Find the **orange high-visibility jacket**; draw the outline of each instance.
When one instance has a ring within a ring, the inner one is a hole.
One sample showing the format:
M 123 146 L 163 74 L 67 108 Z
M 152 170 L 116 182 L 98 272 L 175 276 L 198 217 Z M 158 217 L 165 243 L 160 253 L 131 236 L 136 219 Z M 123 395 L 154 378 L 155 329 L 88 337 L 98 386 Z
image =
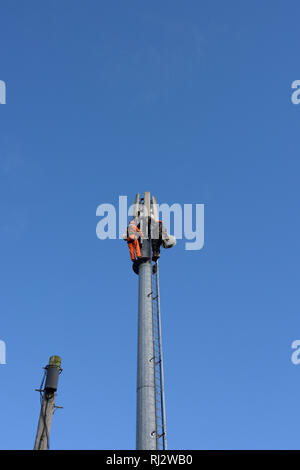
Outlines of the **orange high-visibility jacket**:
M 140 235 L 139 236 L 138 231 L 141 235 L 142 233 L 138 227 L 134 224 L 129 224 L 129 225 L 127 229 L 127 242 L 131 243 L 132 242 L 137 239 Z

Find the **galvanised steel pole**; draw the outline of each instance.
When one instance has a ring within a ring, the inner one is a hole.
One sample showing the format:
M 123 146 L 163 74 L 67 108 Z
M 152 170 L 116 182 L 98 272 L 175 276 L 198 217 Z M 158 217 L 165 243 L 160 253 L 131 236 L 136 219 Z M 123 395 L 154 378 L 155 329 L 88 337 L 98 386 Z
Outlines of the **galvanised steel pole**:
M 152 301 L 153 297 L 152 280 L 152 256 L 150 234 L 147 239 L 143 239 L 142 252 L 142 261 L 139 267 L 139 285 L 138 316 L 138 352 L 137 375 L 137 415 L 136 446 L 137 450 L 157 450 L 156 395 L 155 372 L 154 326 L 153 321 L 153 306 Z M 141 218 L 141 223 L 142 231 L 147 233 L 148 216 Z M 148 200 L 145 192 L 144 205 L 146 205 Z

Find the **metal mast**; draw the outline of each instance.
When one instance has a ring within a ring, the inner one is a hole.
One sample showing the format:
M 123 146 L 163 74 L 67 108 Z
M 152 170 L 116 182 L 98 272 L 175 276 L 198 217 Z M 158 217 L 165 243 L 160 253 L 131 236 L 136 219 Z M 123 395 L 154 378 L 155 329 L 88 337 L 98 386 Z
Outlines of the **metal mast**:
M 156 450 L 160 448 L 166 449 L 166 431 L 164 389 L 163 378 L 163 365 L 161 331 L 158 267 L 157 263 L 152 264 L 151 225 L 151 216 L 158 221 L 156 201 L 154 197 L 150 201 L 150 193 L 145 191 L 143 200 L 138 193 L 136 197 L 134 209 L 134 215 L 140 222 L 141 230 L 144 234 L 141 249 L 142 258 L 134 263 L 133 268 L 139 277 L 138 324 L 138 349 L 137 372 L 137 412 L 136 445 L 137 450 Z
M 58 383 L 58 378 L 61 371 L 61 358 L 58 356 L 50 356 L 49 363 L 45 368 L 45 372 L 40 389 L 38 390 L 41 395 L 41 408 L 36 437 L 34 448 L 34 450 L 49 450 L 49 443 L 50 433 L 53 415 L 55 408 L 55 399 Z
M 141 249 L 142 258 L 138 267 L 139 283 L 138 318 L 138 351 L 137 374 L 137 417 L 136 448 L 139 450 L 157 450 L 157 444 L 156 398 L 155 369 L 154 330 L 152 303 L 152 296 L 153 292 L 152 283 L 152 277 L 153 269 L 152 264 L 151 237 L 149 233 L 150 201 L 150 192 L 144 193 L 144 204 L 140 206 L 140 215 L 141 229 L 144 234 L 144 237 Z

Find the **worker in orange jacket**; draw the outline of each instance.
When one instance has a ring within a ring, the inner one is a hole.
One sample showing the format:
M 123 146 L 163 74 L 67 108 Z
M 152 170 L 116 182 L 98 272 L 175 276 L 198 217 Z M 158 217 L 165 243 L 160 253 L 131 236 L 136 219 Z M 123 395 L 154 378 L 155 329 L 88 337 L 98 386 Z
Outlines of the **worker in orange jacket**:
M 127 239 L 126 239 L 128 246 L 130 254 L 131 260 L 136 261 L 135 252 L 138 259 L 141 258 L 141 253 L 139 243 L 139 238 L 144 235 L 143 234 L 137 226 L 134 220 L 131 220 L 127 229 Z

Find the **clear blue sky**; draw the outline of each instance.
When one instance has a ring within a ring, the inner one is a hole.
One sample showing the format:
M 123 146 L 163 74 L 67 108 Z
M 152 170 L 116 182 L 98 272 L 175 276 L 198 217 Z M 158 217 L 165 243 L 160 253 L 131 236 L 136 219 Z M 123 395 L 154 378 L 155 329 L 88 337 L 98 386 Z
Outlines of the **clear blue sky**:
M 174 250 L 164 252 L 161 261 L 161 286 L 165 364 L 168 437 L 170 449 L 300 448 L 300 368 L 290 362 L 292 340 L 300 339 L 299 302 L 299 141 L 300 107 L 291 103 L 291 82 L 300 78 L 299 47 L 299 1 L 273 1 L 152 1 L 2 0 L 0 10 L 1 78 L 7 84 L 7 105 L 0 105 L 0 287 L 0 338 L 7 343 L 7 365 L 0 365 L 0 449 L 29 449 L 33 446 L 39 411 L 39 396 L 34 390 L 40 385 L 42 369 L 51 354 L 62 355 L 63 369 L 57 403 L 65 408 L 56 412 L 50 446 L 56 449 L 135 449 L 137 278 L 132 272 L 127 247 L 123 241 L 99 241 L 96 236 L 96 207 L 103 202 L 117 203 L 119 195 L 128 195 L 130 202 L 137 191 L 151 190 L 162 203 L 205 203 L 205 245 L 202 251 L 186 251 L 181 241 Z

